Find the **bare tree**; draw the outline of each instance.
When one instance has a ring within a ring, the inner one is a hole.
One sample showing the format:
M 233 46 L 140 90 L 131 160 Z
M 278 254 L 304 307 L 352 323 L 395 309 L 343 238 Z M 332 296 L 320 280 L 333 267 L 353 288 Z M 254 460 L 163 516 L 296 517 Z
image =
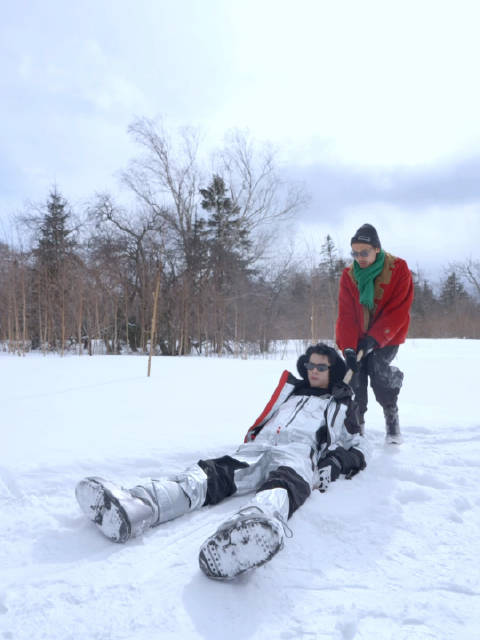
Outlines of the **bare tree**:
M 150 295 L 152 288 L 152 279 L 155 277 L 153 263 L 161 252 L 162 240 L 163 210 L 143 208 L 135 214 L 129 212 L 124 208 L 114 203 L 110 195 L 101 193 L 90 208 L 90 218 L 95 221 L 98 231 L 105 231 L 109 226 L 113 233 L 105 232 L 101 241 L 98 235 L 96 240 L 97 255 L 103 254 L 104 270 L 108 269 L 114 256 L 114 267 L 111 279 L 123 293 L 117 297 L 114 307 L 117 308 L 123 298 L 122 309 L 125 313 L 125 332 L 129 334 L 128 317 L 128 308 L 136 298 L 138 302 L 140 335 L 140 348 L 145 350 L 148 331 L 151 304 Z M 131 343 L 132 349 L 136 349 L 137 345 Z
M 242 352 L 242 343 L 256 344 L 260 350 L 267 350 L 272 342 L 290 322 L 289 301 L 295 297 L 290 289 L 295 281 L 295 268 L 287 264 L 260 271 L 261 259 L 280 224 L 291 217 L 306 200 L 302 189 L 282 178 L 275 151 L 268 145 L 258 144 L 245 134 L 233 131 L 216 157 L 218 170 L 208 180 L 200 159 L 200 137 L 198 131 L 186 128 L 174 132 L 146 118 L 134 120 L 129 130 L 141 151 L 122 174 L 122 180 L 136 199 L 133 207 L 120 206 L 109 194 L 99 194 L 88 209 L 81 238 L 67 202 L 54 187 L 46 203 L 29 212 L 32 241 L 26 252 L 16 252 L 7 246 L 0 253 L 0 335 L 12 347 L 66 350 L 119 353 L 123 347 L 146 350 L 149 339 L 152 353 L 158 346 L 162 354 L 185 354 L 191 349 Z M 152 324 L 153 291 L 158 291 L 156 317 Z
M 462 263 L 456 263 L 456 270 L 460 276 L 467 284 L 471 286 L 475 293 L 476 297 L 480 300 L 480 260 L 475 261 L 470 258 Z
M 257 144 L 249 134 L 235 129 L 226 138 L 225 148 L 219 153 L 221 164 L 220 174 L 224 177 L 226 183 L 230 185 L 232 201 L 239 209 L 240 216 L 244 219 L 250 231 L 257 229 L 273 222 L 277 223 L 290 217 L 301 207 L 305 205 L 307 199 L 303 186 L 288 181 L 282 178 L 279 172 L 277 155 L 271 144 Z
M 193 228 L 198 200 L 198 191 L 200 184 L 200 171 L 197 160 L 199 140 L 199 133 L 191 128 L 182 128 L 174 142 L 162 125 L 158 125 L 152 120 L 142 118 L 134 121 L 129 127 L 129 131 L 144 153 L 131 161 L 128 168 L 122 174 L 122 180 L 151 213 L 161 216 L 174 233 L 174 239 L 181 241 L 185 253 L 188 257 L 188 248 Z

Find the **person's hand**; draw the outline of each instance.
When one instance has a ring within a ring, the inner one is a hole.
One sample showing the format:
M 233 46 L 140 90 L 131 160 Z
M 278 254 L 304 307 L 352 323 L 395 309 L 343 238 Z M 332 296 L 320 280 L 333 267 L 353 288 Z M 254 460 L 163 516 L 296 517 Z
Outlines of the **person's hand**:
M 353 396 L 353 391 L 349 384 L 342 382 L 337 382 L 332 388 L 331 395 L 339 402 L 344 401 L 342 400 L 347 400 Z
M 335 456 L 330 454 L 326 456 L 326 457 L 319 461 L 318 466 L 318 470 L 326 467 L 330 467 L 330 477 L 331 481 L 335 481 L 339 477 L 342 467 L 341 463 Z
M 353 348 L 346 348 L 343 353 L 345 360 L 347 368 L 348 369 L 352 370 L 354 374 L 358 371 L 357 354 Z
M 357 351 L 363 350 L 363 357 L 367 356 L 370 352 L 374 350 L 378 345 L 377 341 L 370 335 L 367 335 L 359 341 L 357 347 Z
M 329 484 L 339 478 L 341 467 L 341 463 L 333 456 L 327 456 L 318 463 L 319 477 L 318 487 L 319 491 L 323 493 L 327 490 Z

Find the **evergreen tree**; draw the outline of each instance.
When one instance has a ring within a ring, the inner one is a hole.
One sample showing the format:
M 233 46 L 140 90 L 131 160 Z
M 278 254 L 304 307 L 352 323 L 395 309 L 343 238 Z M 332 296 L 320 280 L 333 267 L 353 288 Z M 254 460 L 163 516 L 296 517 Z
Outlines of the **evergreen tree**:
M 313 340 L 322 334 L 334 336 L 334 330 L 338 309 L 338 293 L 340 276 L 347 263 L 339 257 L 337 249 L 331 236 L 327 235 L 320 249 L 320 260 L 317 267 L 312 274 L 311 332 Z
M 46 269 L 49 277 L 53 279 L 57 278 L 67 257 L 72 255 L 77 245 L 72 228 L 69 228 L 71 212 L 67 202 L 55 188 L 50 193 L 47 201 L 45 213 L 39 223 L 39 235 L 34 253 L 39 264 Z
M 207 249 L 207 256 L 209 300 L 207 306 L 210 320 L 209 324 L 213 329 L 212 346 L 218 354 L 224 349 L 231 350 L 230 341 L 238 345 L 240 312 L 238 301 L 248 285 L 252 271 L 248 268 L 251 263 L 249 231 L 245 221 L 240 214 L 239 208 L 228 195 L 226 186 L 222 177 L 214 175 L 209 187 L 199 190 L 202 197 L 201 206 L 209 215 L 202 229 Z
M 336 283 L 346 265 L 346 261 L 339 257 L 337 249 L 333 240 L 330 235 L 327 235 L 324 242 L 321 246 L 320 251 L 321 258 L 319 264 L 319 270 L 322 275 L 328 278 L 330 283 Z
M 454 271 L 447 276 L 441 287 L 440 300 L 443 307 L 447 311 L 455 307 L 459 302 L 467 301 L 470 297 L 463 284 Z
M 438 301 L 430 284 L 422 275 L 412 270 L 412 274 L 414 289 L 414 297 L 411 310 L 413 318 L 417 316 L 423 318 L 433 313 L 438 307 Z
M 249 274 L 248 266 L 252 261 L 249 251 L 251 245 L 248 228 L 240 215 L 240 209 L 228 195 L 225 183 L 222 177 L 214 175 L 211 184 L 205 189 L 199 189 L 202 197 L 201 207 L 210 213 L 206 222 L 205 235 L 208 249 L 210 268 L 217 287 L 221 290 L 226 286 L 231 285 L 237 276 Z
M 34 289 L 36 300 L 31 318 L 32 349 L 40 346 L 54 348 L 60 347 L 62 354 L 67 340 L 75 333 L 73 329 L 74 321 L 68 310 L 74 309 L 72 302 L 75 296 L 74 275 L 75 268 L 80 262 L 76 253 L 77 243 L 71 221 L 71 211 L 68 204 L 55 187 L 49 194 L 44 212 L 36 221 L 38 235 L 33 254 L 35 258 L 34 271 L 36 276 Z

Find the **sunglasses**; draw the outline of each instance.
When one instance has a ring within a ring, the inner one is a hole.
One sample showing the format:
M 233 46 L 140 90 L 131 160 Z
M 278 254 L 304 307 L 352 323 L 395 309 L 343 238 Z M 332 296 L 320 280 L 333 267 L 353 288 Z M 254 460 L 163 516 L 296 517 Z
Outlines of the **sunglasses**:
M 372 250 L 373 249 L 363 249 L 365 250 L 357 251 L 351 251 L 351 256 L 354 258 L 360 257 L 364 257 L 364 258 L 368 257 Z
M 324 364 L 316 364 L 309 362 L 305 363 L 305 368 L 310 371 L 316 369 L 320 372 L 324 372 L 328 370 L 331 366 Z

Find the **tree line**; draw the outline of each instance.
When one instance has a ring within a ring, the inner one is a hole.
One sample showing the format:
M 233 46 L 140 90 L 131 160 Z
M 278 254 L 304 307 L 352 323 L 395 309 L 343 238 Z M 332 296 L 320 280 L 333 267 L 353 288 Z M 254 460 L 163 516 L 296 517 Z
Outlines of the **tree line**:
M 122 181 L 131 195 L 131 205 L 120 204 L 110 193 L 97 194 L 79 215 L 57 187 L 53 187 L 43 203 L 24 213 L 18 221 L 30 233 L 27 244 L 0 243 L 0 341 L 8 351 L 23 353 L 30 350 L 87 353 L 144 353 L 152 347 L 153 352 L 164 355 L 227 353 L 242 355 L 267 352 L 279 341 L 291 338 L 313 340 L 334 339 L 339 277 L 347 262 L 328 235 L 321 246 L 302 259 L 280 246 L 278 228 L 305 204 L 306 198 L 301 186 L 283 181 L 279 171 L 274 150 L 238 132 L 231 135 L 223 148 L 207 161 L 202 158 L 197 132 L 186 128 L 174 137 L 151 120 L 138 119 L 129 128 L 141 151 L 122 174 Z M 410 337 L 480 337 L 480 263 L 472 261 L 451 265 L 437 292 L 423 276 L 414 272 L 415 292 Z M 156 314 L 152 313 L 157 292 Z

